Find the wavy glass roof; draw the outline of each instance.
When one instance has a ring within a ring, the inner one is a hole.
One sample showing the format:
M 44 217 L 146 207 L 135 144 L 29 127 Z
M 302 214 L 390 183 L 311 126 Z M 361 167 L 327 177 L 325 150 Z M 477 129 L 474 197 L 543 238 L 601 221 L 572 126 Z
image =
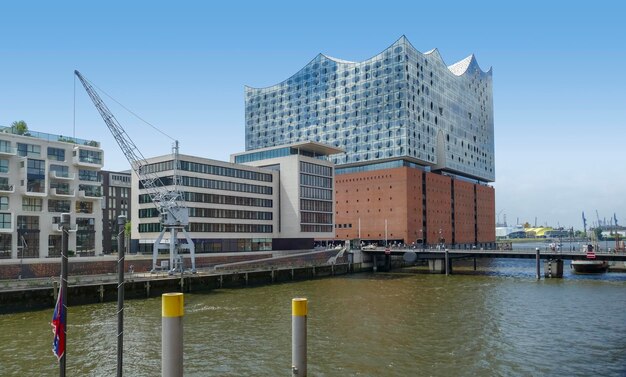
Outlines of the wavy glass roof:
M 420 164 L 481 180 L 494 181 L 493 109 L 492 104 L 492 70 L 482 71 L 473 54 L 447 67 L 437 49 L 422 53 L 417 51 L 403 35 L 383 52 L 361 62 L 352 62 L 319 54 L 295 74 L 278 84 L 263 88 L 246 87 L 246 149 L 250 150 L 310 140 L 344 149 L 345 153 L 333 156 L 333 161 L 340 165 L 359 165 L 381 160 L 405 159 Z

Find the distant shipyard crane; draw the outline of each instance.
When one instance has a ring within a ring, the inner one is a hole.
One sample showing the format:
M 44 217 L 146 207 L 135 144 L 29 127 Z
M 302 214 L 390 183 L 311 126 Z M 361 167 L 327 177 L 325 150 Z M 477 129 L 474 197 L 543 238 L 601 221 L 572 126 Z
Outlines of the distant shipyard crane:
M 189 224 L 189 212 L 182 193 L 178 188 L 178 173 L 179 165 L 178 154 L 179 148 L 177 139 L 172 146 L 173 162 L 173 188 L 168 188 L 154 171 L 146 168 L 147 162 L 145 158 L 94 89 L 87 79 L 83 77 L 79 71 L 73 71 L 82 84 L 118 144 L 139 180 L 140 187 L 144 188 L 158 210 L 161 227 L 161 231 L 153 246 L 153 257 L 152 272 L 156 271 L 157 256 L 159 249 L 169 249 L 170 255 L 169 272 L 183 271 L 183 263 L 179 251 L 183 249 L 188 249 L 191 255 L 192 273 L 195 273 L 195 246 L 185 227 Z M 166 231 L 170 236 L 169 244 L 161 242 Z M 181 231 L 188 243 L 181 243 L 178 236 Z

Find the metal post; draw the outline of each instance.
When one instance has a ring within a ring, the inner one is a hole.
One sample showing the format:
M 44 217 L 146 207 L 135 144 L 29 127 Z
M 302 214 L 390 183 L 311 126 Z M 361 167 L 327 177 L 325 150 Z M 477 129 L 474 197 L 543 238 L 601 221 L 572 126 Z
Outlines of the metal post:
M 69 241 L 70 219 L 70 213 L 61 213 L 62 239 L 62 246 L 61 257 L 62 261 L 61 266 L 61 287 L 60 291 L 62 295 L 62 306 L 61 323 L 64 324 L 63 329 L 63 336 L 61 340 L 62 344 L 60 348 L 64 351 L 59 361 L 60 371 L 60 376 L 65 377 L 66 373 L 66 361 L 67 349 L 66 345 L 67 341 L 67 331 L 66 331 L 68 323 L 67 318 L 67 293 L 68 271 L 68 257 Z
M 118 216 L 118 265 L 118 308 L 117 339 L 117 377 L 121 377 L 123 374 L 123 334 L 124 312 L 124 277 L 125 269 L 124 265 L 125 253 L 125 232 L 126 216 L 120 215 L 122 216 Z
M 183 293 L 167 293 L 162 295 L 162 377 L 183 377 L 183 327 L 184 305 L 184 297 Z
M 446 276 L 449 275 L 449 252 L 447 248 L 445 250 L 445 272 Z
M 536 278 L 539 279 L 540 279 L 540 248 L 537 247 L 536 250 Z
M 292 376 L 305 377 L 307 376 L 307 326 L 308 302 L 306 298 L 294 298 L 292 301 Z

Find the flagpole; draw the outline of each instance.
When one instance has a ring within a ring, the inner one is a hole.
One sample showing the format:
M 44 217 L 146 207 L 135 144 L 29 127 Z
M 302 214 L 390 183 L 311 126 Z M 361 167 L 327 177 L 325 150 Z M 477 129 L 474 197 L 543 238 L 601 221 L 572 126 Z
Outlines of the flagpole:
M 68 250 L 69 240 L 70 218 L 70 213 L 64 213 L 61 215 L 62 235 L 62 247 L 61 280 L 61 287 L 60 292 L 62 299 L 61 321 L 63 334 L 60 340 L 61 343 L 60 348 L 64 352 L 59 360 L 60 373 L 60 377 L 65 377 L 66 373 L 66 356 L 67 322 L 67 290 L 68 268 Z
M 124 265 L 125 253 L 125 233 L 126 216 L 120 215 L 118 218 L 118 306 L 117 341 L 118 339 L 117 348 L 117 370 L 116 377 L 122 377 L 123 373 L 123 335 L 124 313 L 124 277 L 125 269 Z

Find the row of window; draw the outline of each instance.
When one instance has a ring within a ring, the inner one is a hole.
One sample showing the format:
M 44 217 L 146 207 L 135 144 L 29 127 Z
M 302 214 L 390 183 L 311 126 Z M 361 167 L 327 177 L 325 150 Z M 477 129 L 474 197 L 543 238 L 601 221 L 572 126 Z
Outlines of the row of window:
M 235 224 L 213 223 L 189 223 L 188 227 L 190 232 L 203 232 L 226 233 L 273 233 L 273 226 L 264 224 Z M 161 231 L 161 223 L 150 223 L 146 224 L 139 224 L 139 233 L 145 233 L 149 232 L 154 233 Z
M 250 180 L 268 182 L 272 182 L 273 179 L 271 174 L 234 168 L 206 164 L 186 161 L 179 161 L 180 166 L 178 170 L 214 175 L 225 176 Z M 144 173 L 157 173 L 157 172 L 173 170 L 173 160 L 163 162 L 145 165 L 142 169 Z
M 233 191 L 251 193 L 268 195 L 272 195 L 273 191 L 273 186 L 264 186 L 258 185 L 224 181 L 183 176 L 180 183 L 184 186 L 193 187 L 213 189 L 229 191 Z
M 301 187 L 301 198 L 314 199 L 328 200 L 332 200 L 332 190 L 310 187 Z
M 43 207 L 43 198 L 22 197 L 22 211 L 41 212 Z M 58 212 L 65 213 L 70 212 L 71 206 L 71 200 L 60 200 L 48 199 L 48 208 L 49 212 Z M 75 212 L 80 213 L 93 213 L 93 202 L 77 201 L 75 204 Z M 4 196 L 0 196 L 0 210 L 9 210 L 9 197 Z
M 331 225 L 321 225 L 305 224 L 301 224 L 301 232 L 332 232 L 333 230 L 333 226 Z
M 325 177 L 306 174 L 300 173 L 300 185 L 311 186 L 326 188 L 333 188 L 333 182 L 332 178 Z
M 218 218 L 244 219 L 249 220 L 273 220 L 273 212 L 252 211 L 236 210 L 225 209 L 205 208 L 189 207 L 189 217 Z M 155 208 L 139 209 L 139 218 L 154 218 L 159 217 L 159 211 Z
M 255 198 L 235 196 L 189 192 L 183 192 L 183 195 L 186 202 L 192 202 L 218 204 L 259 207 L 264 207 L 271 208 L 273 205 L 273 200 L 269 199 Z M 139 197 L 139 203 L 144 204 L 153 202 L 148 194 L 141 194 Z
M 326 224 L 332 224 L 332 220 L 333 218 L 332 213 L 305 212 L 301 212 L 301 223 Z
M 300 168 L 301 172 L 306 173 L 327 177 L 333 177 L 332 167 L 301 161 L 300 164 Z
M 195 251 L 197 253 L 208 253 L 231 252 L 262 251 L 272 251 L 272 238 L 249 238 L 247 239 L 194 239 Z M 153 245 L 150 243 L 140 243 L 138 250 L 141 253 L 151 253 L 153 250 Z M 0 237 L 0 248 L 2 244 L 2 240 Z
M 321 201 L 317 200 L 301 199 L 300 202 L 300 207 L 302 211 L 306 211 L 327 212 L 332 212 L 332 201 Z

